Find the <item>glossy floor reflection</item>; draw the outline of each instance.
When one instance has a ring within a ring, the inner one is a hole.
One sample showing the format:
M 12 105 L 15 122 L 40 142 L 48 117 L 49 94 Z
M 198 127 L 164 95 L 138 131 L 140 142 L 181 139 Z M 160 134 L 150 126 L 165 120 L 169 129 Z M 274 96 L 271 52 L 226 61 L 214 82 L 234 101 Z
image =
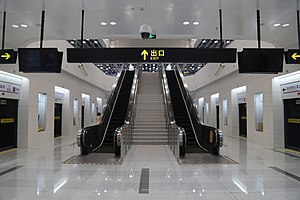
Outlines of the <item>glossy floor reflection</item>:
M 26 199 L 76 199 L 80 200 L 87 199 L 149 200 L 154 199 L 190 200 L 194 199 L 229 200 L 249 199 L 300 200 L 300 183 L 297 179 L 300 175 L 300 154 L 296 153 L 290 155 L 248 142 L 244 139 L 225 137 L 225 143 L 221 150 L 221 154 L 236 160 L 240 164 L 215 164 L 193 165 L 179 165 L 167 146 L 133 146 L 121 165 L 62 164 L 62 162 L 75 155 L 80 154 L 75 142 L 75 138 L 64 138 L 56 139 L 54 143 L 31 149 L 18 149 L 0 153 L 0 200 Z M 142 168 L 149 169 L 149 194 L 139 194 L 139 190 Z

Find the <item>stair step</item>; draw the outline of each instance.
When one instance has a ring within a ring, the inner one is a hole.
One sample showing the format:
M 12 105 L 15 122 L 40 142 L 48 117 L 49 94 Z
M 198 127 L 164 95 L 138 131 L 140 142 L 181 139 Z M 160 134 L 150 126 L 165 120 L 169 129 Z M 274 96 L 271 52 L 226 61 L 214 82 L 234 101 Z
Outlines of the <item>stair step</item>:
M 142 140 L 146 140 L 144 141 L 149 140 L 155 141 L 164 140 L 168 140 L 168 136 L 163 136 L 157 137 L 149 136 L 145 135 L 147 136 L 132 137 L 132 140 L 140 140 L 138 141 Z
M 155 121 L 154 119 L 158 119 L 156 121 L 158 120 L 165 121 L 165 116 L 163 115 L 155 115 L 157 116 L 153 115 L 141 114 L 136 114 L 136 119 L 141 119 Z
M 154 137 L 152 138 L 163 136 L 163 137 L 167 136 L 166 137 L 168 136 L 167 132 L 157 132 L 153 133 L 134 133 L 133 137 L 137 136 L 140 137 L 146 137 L 144 136 L 150 137 Z
M 139 93 L 137 96 L 136 112 L 134 124 L 133 144 L 142 145 L 166 145 L 168 140 L 166 125 L 166 121 L 164 100 L 159 77 L 158 73 L 153 74 L 151 73 L 142 73 L 140 80 L 141 81 Z
M 140 142 L 134 142 L 131 144 L 136 145 L 168 145 L 168 142 L 144 142 L 138 141 Z
M 150 124 L 148 125 L 142 125 L 142 126 L 138 124 L 136 126 L 135 124 L 134 130 L 142 130 L 140 131 L 147 130 L 154 130 L 154 131 L 158 130 L 162 130 L 167 131 L 167 129 L 166 125 L 151 126 Z M 159 128 L 156 128 L 157 127 Z
M 134 132 L 135 133 L 167 133 L 167 129 L 166 128 L 156 129 L 152 129 L 154 128 L 150 129 L 149 128 L 147 129 L 136 129 L 135 127 Z

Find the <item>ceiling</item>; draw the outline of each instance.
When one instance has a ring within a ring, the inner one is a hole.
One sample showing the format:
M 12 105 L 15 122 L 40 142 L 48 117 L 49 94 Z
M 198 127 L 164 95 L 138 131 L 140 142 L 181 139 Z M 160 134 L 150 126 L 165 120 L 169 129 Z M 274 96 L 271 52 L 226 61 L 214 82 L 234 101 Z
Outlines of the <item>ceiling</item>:
M 85 9 L 85 27 L 84 36 L 85 38 L 121 40 L 139 39 L 139 28 L 143 23 L 148 22 L 156 31 L 158 39 L 177 39 L 181 40 L 202 39 L 212 39 L 219 38 L 219 16 L 220 0 L 0 0 L 1 20 L 5 9 L 7 13 L 6 35 L 5 48 L 17 48 L 23 46 L 32 41 L 39 40 L 40 34 L 40 18 L 42 9 L 46 10 L 45 39 L 60 39 L 64 40 L 80 38 L 81 16 L 81 10 Z M 296 20 L 297 0 L 259 0 L 259 8 L 261 11 L 262 21 L 261 25 L 262 39 L 272 43 L 279 47 L 288 47 L 297 46 L 297 31 Z M 233 40 L 244 39 L 256 39 L 256 19 L 257 1 L 253 0 L 221 0 L 221 7 L 223 11 L 223 32 L 224 38 Z M 109 25 L 103 26 L 99 24 L 106 21 Z M 183 21 L 189 21 L 190 25 L 183 25 Z M 200 25 L 192 25 L 193 21 L 198 21 Z M 118 23 L 113 26 L 108 23 L 112 21 Z M 289 27 L 281 27 L 286 23 L 290 23 Z M 277 27 L 272 26 L 276 23 L 282 24 Z M 21 27 L 21 24 L 27 24 L 27 28 Z M 12 27 L 12 25 L 19 25 L 19 28 Z M 0 27 L 2 33 L 2 19 Z

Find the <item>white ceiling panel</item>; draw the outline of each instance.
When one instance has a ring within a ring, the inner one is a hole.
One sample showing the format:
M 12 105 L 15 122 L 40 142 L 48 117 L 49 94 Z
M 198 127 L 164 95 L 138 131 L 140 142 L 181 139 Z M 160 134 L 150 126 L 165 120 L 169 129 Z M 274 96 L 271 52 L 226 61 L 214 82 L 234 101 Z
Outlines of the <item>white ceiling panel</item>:
M 31 41 L 40 39 L 40 18 L 42 9 L 46 10 L 46 16 L 45 39 L 67 39 L 80 38 L 81 16 L 81 10 L 85 9 L 85 38 L 95 38 L 100 39 L 107 38 L 123 40 L 140 38 L 138 31 L 142 23 L 148 22 L 155 31 L 156 29 L 157 37 L 161 39 L 186 39 L 219 38 L 219 16 L 220 0 L 110 0 L 5 0 L 0 0 L 0 12 L 7 11 L 7 17 L 6 46 L 17 48 Z M 223 21 L 224 37 L 231 39 L 256 39 L 256 11 L 258 7 L 261 11 L 261 21 L 262 39 L 273 43 L 278 46 L 283 47 L 291 46 L 297 42 L 297 27 L 296 20 L 297 0 L 259 0 L 258 6 L 256 0 L 221 0 L 221 7 L 223 11 Z M 12 24 L 24 24 L 28 24 L 28 28 L 13 28 Z M 289 27 L 273 27 L 274 23 L 278 23 L 282 24 L 289 23 Z M 110 21 L 114 21 L 118 24 L 114 26 L 109 25 Z M 100 22 L 108 22 L 107 26 L 101 26 Z M 187 26 L 183 25 L 184 20 L 191 23 Z M 191 24 L 197 20 L 200 24 L 196 26 Z M 0 14 L 1 19 L 3 14 Z

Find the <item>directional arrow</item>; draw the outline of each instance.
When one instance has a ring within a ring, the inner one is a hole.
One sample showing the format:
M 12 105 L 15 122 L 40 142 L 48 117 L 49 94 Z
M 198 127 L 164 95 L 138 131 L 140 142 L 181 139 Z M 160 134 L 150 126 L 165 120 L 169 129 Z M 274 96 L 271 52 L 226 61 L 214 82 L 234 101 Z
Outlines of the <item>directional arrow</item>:
M 143 60 L 146 60 L 148 55 L 148 52 L 146 50 L 142 50 L 144 51 L 141 53 L 141 56 L 143 56 Z
M 5 60 L 7 60 L 11 57 L 10 54 L 6 53 L 5 54 L 0 56 L 3 58 L 5 58 Z
M 294 53 L 291 57 L 295 60 L 297 60 L 297 58 L 300 58 L 300 54 L 299 56 L 297 53 Z

